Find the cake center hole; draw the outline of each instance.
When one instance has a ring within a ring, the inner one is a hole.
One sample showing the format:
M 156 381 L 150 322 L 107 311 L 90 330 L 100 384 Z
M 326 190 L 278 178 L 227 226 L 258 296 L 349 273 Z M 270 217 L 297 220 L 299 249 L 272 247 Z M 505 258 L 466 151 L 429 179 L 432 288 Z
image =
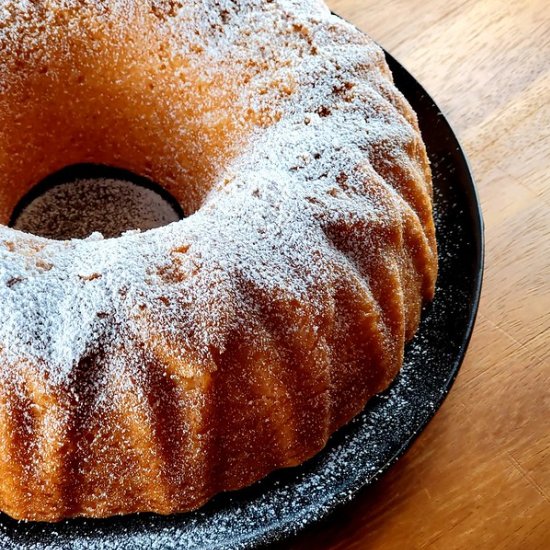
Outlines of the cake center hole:
M 184 212 L 176 200 L 160 186 L 149 180 L 122 169 L 93 165 L 78 165 L 66 168 L 48 177 L 33 188 L 24 196 L 15 209 L 12 215 L 10 226 L 16 229 L 39 236 L 58 240 L 83 239 L 98 231 L 106 238 L 117 237 L 129 230 L 147 230 L 170 224 L 183 218 Z

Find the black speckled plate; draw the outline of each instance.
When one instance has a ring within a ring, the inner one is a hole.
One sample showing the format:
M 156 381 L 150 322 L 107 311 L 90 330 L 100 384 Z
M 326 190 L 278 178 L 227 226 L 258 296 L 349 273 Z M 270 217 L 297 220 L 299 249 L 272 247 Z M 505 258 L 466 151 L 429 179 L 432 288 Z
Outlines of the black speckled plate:
M 198 512 L 168 517 L 142 515 L 102 520 L 73 520 L 53 525 L 16 522 L 0 514 L 0 548 L 90 548 L 113 549 L 139 548 L 224 549 L 252 548 L 286 538 L 326 516 L 338 506 L 352 499 L 362 487 L 372 483 L 404 453 L 437 411 L 451 387 L 464 357 L 474 324 L 480 295 L 483 265 L 483 224 L 477 195 L 467 162 L 455 135 L 439 109 L 420 85 L 398 62 L 388 56 L 396 83 L 417 111 L 433 168 L 434 177 L 436 222 L 439 242 L 440 271 L 435 302 L 426 308 L 419 332 L 407 349 L 404 368 L 389 390 L 372 400 L 362 414 L 332 437 L 326 449 L 303 466 L 275 473 L 249 489 L 219 496 Z

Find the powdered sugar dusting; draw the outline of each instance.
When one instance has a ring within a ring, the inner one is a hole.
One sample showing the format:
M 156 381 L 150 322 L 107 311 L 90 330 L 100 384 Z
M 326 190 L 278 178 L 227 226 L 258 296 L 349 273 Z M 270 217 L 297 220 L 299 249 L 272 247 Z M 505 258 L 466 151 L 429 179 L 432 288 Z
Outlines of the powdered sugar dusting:
M 402 282 L 386 305 L 374 298 L 375 281 L 368 280 L 372 264 L 399 282 L 399 270 L 412 269 L 427 297 L 433 287 L 436 268 L 430 196 L 431 184 L 425 153 L 412 110 L 393 86 L 379 46 L 335 16 L 318 0 L 154 2 L 113 1 L 84 3 L 92 19 L 124 27 L 124 13 L 137 13 L 136 20 L 158 19 L 155 33 L 163 68 L 177 66 L 175 84 L 164 93 L 162 115 L 185 112 L 180 100 L 192 84 L 184 80 L 190 64 L 207 84 L 220 72 L 232 73 L 235 82 L 234 117 L 227 139 L 238 154 L 227 153 L 216 132 L 206 132 L 219 122 L 221 89 L 205 96 L 200 112 L 186 114 L 207 133 L 171 132 L 162 161 L 177 167 L 167 185 L 178 190 L 178 174 L 192 181 L 178 156 L 183 149 L 194 155 L 198 143 L 208 141 L 212 150 L 211 165 L 182 209 L 192 215 L 176 223 L 141 233 L 135 232 L 110 240 L 96 233 L 84 240 L 52 241 L 0 226 L 0 376 L 8 381 L 31 376 L 53 392 L 61 388 L 78 400 L 78 383 L 91 360 L 98 380 L 112 379 L 121 385 L 94 392 L 94 399 L 115 409 L 135 381 L 153 357 L 166 376 L 176 363 L 186 379 L 198 380 L 216 371 L 217 361 L 237 335 L 250 338 L 258 351 L 271 351 L 262 338 L 261 309 L 282 307 L 281 326 L 298 310 L 306 312 L 307 334 L 318 341 L 334 316 L 335 295 L 353 281 L 353 303 L 368 310 L 378 329 L 375 337 L 393 364 L 400 361 L 404 337 L 391 342 L 384 314 L 403 298 Z M 0 65 L 0 90 L 11 83 L 10 63 L 22 47 L 31 57 L 43 47 L 43 37 L 55 32 L 63 45 L 63 25 L 54 17 L 67 8 L 75 19 L 81 4 L 75 0 L 52 0 L 37 25 L 37 3 L 11 0 L 0 10 L 0 40 L 8 59 Z M 322 432 L 327 413 L 312 429 Z M 136 401 L 152 406 L 136 389 Z M 162 87 L 163 81 L 154 83 L 150 94 Z M 47 20 L 51 17 L 54 30 L 48 31 Z M 200 467 L 200 457 L 191 466 Z
M 404 149 L 418 138 L 415 130 L 383 95 L 388 88 L 380 48 L 348 25 L 332 17 L 320 2 L 226 2 L 215 2 L 207 10 L 191 3 L 177 4 L 178 14 L 164 21 L 180 36 L 189 35 L 189 26 L 196 26 L 206 51 L 205 67 L 221 59 L 243 64 L 248 58 L 266 60 L 242 92 L 241 101 L 283 112 L 280 120 L 265 129 L 259 128 L 238 159 L 222 171 L 223 177 L 196 214 L 172 226 L 107 242 L 96 239 L 61 243 L 41 240 L 4 228 L 0 228 L 0 301 L 10 313 L 0 329 L 1 352 L 15 361 L 24 357 L 47 368 L 54 380 L 67 373 L 100 342 L 102 347 L 136 339 L 143 344 L 142 330 L 156 330 L 169 342 L 175 334 L 188 341 L 184 347 L 204 354 L 213 345 L 223 350 L 224 335 L 246 308 L 235 282 L 237 273 L 268 293 L 279 291 L 290 297 L 320 305 L 313 291 L 321 281 L 330 288 L 333 266 L 343 262 L 324 234 L 327 227 L 340 221 L 350 227 L 359 220 L 375 226 L 397 219 L 402 204 L 396 192 L 378 177 L 369 162 L 372 141 L 391 151 L 407 169 L 415 170 Z M 290 99 L 280 96 L 281 90 L 273 87 L 263 94 L 256 93 L 268 77 L 275 81 L 271 68 L 296 84 Z M 173 270 L 174 251 L 184 246 L 189 250 L 178 264 L 180 281 L 168 285 L 163 279 L 162 270 Z M 227 12 L 232 24 L 217 28 L 209 19 Z M 145 305 L 149 311 L 146 319 L 134 310 Z M 14 23 L 4 26 L 3 33 L 14 33 Z M 132 2 L 112 2 L 117 10 Z M 203 323 L 209 324 L 209 331 L 194 330 Z M 23 11 L 28 4 L 19 2 L 11 3 Z M 355 250 L 358 256 L 368 255 L 369 249 Z M 182 316 L 182 295 L 187 302 Z M 201 272 L 190 277 L 198 264 Z M 213 287 L 218 298 L 211 300 Z M 381 183 L 385 193 L 375 189 Z

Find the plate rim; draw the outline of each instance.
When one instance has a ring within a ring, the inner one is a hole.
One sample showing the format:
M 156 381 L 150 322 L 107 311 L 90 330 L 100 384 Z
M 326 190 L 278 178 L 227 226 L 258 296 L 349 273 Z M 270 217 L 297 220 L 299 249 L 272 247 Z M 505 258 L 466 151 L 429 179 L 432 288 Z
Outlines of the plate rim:
M 460 191 L 464 198 L 465 209 L 471 221 L 472 245 L 475 249 L 475 262 L 472 268 L 475 277 L 472 282 L 467 323 L 463 324 L 464 330 L 460 339 L 456 355 L 452 358 L 453 366 L 431 410 L 418 430 L 403 438 L 403 442 L 378 472 L 375 476 L 368 476 L 363 472 L 347 485 L 345 493 L 335 491 L 315 509 L 315 513 L 308 513 L 303 521 L 298 522 L 290 516 L 282 517 L 276 522 L 271 522 L 261 527 L 257 525 L 245 532 L 236 534 L 220 543 L 223 548 L 258 548 L 286 541 L 301 532 L 327 520 L 327 518 L 353 500 L 387 473 L 391 468 L 410 448 L 420 434 L 424 431 L 444 402 L 454 383 L 465 358 L 473 332 L 479 308 L 483 279 L 485 260 L 485 231 L 479 195 L 468 158 L 455 131 L 439 106 L 416 78 L 393 56 L 384 50 L 389 66 L 398 69 L 401 76 L 409 81 L 426 99 L 439 115 L 439 120 L 449 141 L 449 149 L 453 148 L 453 163 L 459 173 Z M 175 548 L 184 548 L 183 544 L 175 544 Z M 96 546 L 101 547 L 99 540 Z

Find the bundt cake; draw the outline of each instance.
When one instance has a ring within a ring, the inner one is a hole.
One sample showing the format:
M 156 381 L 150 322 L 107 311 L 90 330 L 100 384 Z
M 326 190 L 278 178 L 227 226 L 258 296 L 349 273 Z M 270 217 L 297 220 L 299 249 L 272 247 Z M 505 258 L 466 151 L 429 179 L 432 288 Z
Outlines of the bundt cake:
M 414 112 L 394 85 L 381 49 L 362 33 L 331 14 L 320 0 L 4 0 L 0 8 L 0 471 L 0 509 L 14 518 L 49 522 L 76 516 L 100 517 L 144 511 L 166 514 L 196 509 L 217 493 L 247 486 L 276 469 L 300 464 L 323 448 L 332 433 L 360 412 L 369 398 L 387 387 L 401 367 L 405 345 L 418 327 L 422 302 L 433 297 L 437 267 L 430 168 Z M 98 234 L 66 241 L 45 239 L 7 227 L 13 209 L 34 184 L 58 170 L 80 162 L 119 167 L 158 182 L 179 201 L 187 218 L 163 227 L 107 239 Z

